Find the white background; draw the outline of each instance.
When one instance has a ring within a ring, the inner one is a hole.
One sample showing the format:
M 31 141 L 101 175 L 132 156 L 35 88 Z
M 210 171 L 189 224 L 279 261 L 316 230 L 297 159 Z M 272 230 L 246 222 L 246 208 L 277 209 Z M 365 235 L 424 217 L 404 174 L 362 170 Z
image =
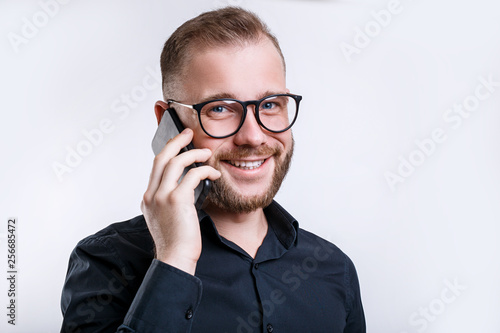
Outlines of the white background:
M 294 127 L 296 146 L 292 169 L 276 199 L 298 219 L 301 226 L 334 242 L 350 256 L 357 266 L 369 333 L 454 332 L 500 332 L 500 143 L 500 85 L 459 124 L 443 119 L 448 109 L 474 95 L 480 77 L 500 82 L 500 5 L 494 0 L 457 1 L 403 0 L 388 24 L 377 32 L 372 13 L 387 8 L 389 1 L 255 1 L 235 0 L 201 1 L 74 1 L 60 5 L 53 17 L 46 15 L 39 1 L 0 1 L 0 99 L 1 113 L 0 232 L 2 272 L 6 272 L 6 218 L 18 217 L 18 311 L 16 327 L 6 324 L 7 282 L 0 274 L 0 332 L 58 332 L 61 323 L 60 296 L 70 252 L 79 240 L 112 223 L 140 215 L 139 204 L 148 180 L 153 154 L 149 146 L 156 127 L 152 104 L 162 97 L 159 85 L 148 74 L 159 70 L 159 56 L 164 42 L 178 25 L 199 13 L 226 4 L 238 4 L 259 14 L 280 40 L 288 65 L 288 84 L 291 91 L 304 96 L 298 123 Z M 84 131 L 95 129 L 107 118 L 113 127 L 71 171 L 58 178 L 53 168 L 54 163 L 65 164 L 69 149 L 85 146 Z M 391 189 L 385 177 L 386 172 L 397 174 L 401 160 L 412 157 L 422 163 Z M 353 45 L 358 29 L 372 28 L 369 44 L 347 58 L 339 47 L 343 42 Z M 422 160 L 415 141 L 427 140 L 440 127 L 447 138 Z M 20 44 L 12 43 L 13 34 L 22 39 L 27 21 L 40 26 Z M 121 95 L 134 93 L 141 98 L 125 113 Z M 146 94 L 139 95 L 145 77 L 149 78 Z M 450 289 L 449 285 L 460 284 L 460 289 Z M 420 314 L 428 308 L 427 318 Z

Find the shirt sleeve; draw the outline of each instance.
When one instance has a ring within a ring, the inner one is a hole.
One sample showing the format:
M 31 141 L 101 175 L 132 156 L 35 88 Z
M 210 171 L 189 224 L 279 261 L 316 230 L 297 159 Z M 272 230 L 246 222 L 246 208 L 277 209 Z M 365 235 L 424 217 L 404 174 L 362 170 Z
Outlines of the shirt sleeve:
M 112 332 L 128 333 L 159 332 L 190 332 L 192 322 L 201 298 L 202 288 L 201 281 L 195 277 L 155 259 L 151 263 L 145 275 L 132 269 L 123 258 L 118 255 L 118 251 L 104 240 L 97 238 L 88 238 L 79 243 L 70 256 L 68 271 L 62 294 L 61 303 L 63 318 L 61 332 L 83 333 Z
M 361 298 L 359 282 L 355 267 L 352 261 L 346 256 L 346 270 L 345 281 L 347 293 L 347 302 L 346 306 L 347 312 L 347 319 L 346 326 L 343 333 L 366 333 L 366 323 Z

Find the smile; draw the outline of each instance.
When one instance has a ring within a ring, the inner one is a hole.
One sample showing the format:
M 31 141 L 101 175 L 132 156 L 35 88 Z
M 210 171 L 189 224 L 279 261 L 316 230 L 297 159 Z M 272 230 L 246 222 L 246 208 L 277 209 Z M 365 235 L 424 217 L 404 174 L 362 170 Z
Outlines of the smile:
M 252 161 L 234 160 L 228 160 L 226 162 L 238 168 L 245 170 L 250 170 L 255 169 L 261 166 L 265 161 L 265 160 Z

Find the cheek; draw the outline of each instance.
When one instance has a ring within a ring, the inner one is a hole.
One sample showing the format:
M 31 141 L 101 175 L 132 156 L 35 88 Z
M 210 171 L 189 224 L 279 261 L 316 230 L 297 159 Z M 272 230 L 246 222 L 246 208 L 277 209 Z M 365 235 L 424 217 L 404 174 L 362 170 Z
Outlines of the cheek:
M 201 127 L 201 126 L 197 120 L 198 119 L 194 119 L 193 121 L 189 123 L 189 128 L 191 128 L 192 129 L 194 133 L 192 143 L 194 147 L 199 149 L 204 148 L 208 148 L 212 150 L 211 146 L 214 144 L 210 142 L 214 139 L 205 134 L 205 133 Z
M 202 129 L 197 127 L 198 128 L 192 128 L 194 131 L 194 136 L 192 142 L 195 148 L 206 148 L 206 146 L 204 144 L 205 139 L 203 141 L 204 133 Z
M 214 155 L 220 146 L 224 143 L 224 139 L 216 139 L 212 138 L 205 134 L 205 133 L 201 128 L 199 125 L 198 127 L 193 129 L 194 131 L 194 135 L 193 140 L 192 142 L 195 148 L 207 148 L 211 150 Z
M 189 112 L 192 110 L 187 109 L 187 112 L 181 112 L 186 110 L 183 110 L 185 109 L 179 111 L 176 108 L 176 112 L 178 116 L 185 128 L 189 128 L 193 129 L 196 132 L 199 126 L 199 122 L 197 116 L 198 115 L 193 112 Z
M 283 133 L 277 134 L 274 137 L 274 139 L 279 142 L 285 152 L 289 150 L 290 150 L 293 145 L 293 139 L 291 131 L 288 131 Z

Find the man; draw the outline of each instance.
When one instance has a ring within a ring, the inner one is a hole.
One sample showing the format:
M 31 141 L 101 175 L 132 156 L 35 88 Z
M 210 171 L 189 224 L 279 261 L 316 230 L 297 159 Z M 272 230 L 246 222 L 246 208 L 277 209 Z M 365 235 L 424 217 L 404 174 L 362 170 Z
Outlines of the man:
M 125 222 L 114 224 L 80 242 L 72 253 L 62 297 L 63 332 L 350 332 L 365 332 L 365 323 L 356 271 L 350 259 L 332 244 L 299 228 L 297 222 L 273 199 L 288 170 L 293 150 L 293 140 L 290 128 L 296 117 L 301 96 L 290 94 L 285 83 L 285 63 L 277 40 L 254 14 L 238 8 L 229 7 L 203 14 L 185 23 L 167 40 L 161 56 L 164 99 L 154 105 L 158 123 L 167 108 L 174 108 L 186 130 L 168 142 L 155 159 L 148 186 L 141 205 L 143 215 Z M 202 210 L 197 211 L 194 204 L 194 190 L 203 179 L 210 179 L 213 184 Z M 195 162 L 205 163 L 182 176 L 183 169 Z M 191 141 L 195 149 L 179 154 Z

